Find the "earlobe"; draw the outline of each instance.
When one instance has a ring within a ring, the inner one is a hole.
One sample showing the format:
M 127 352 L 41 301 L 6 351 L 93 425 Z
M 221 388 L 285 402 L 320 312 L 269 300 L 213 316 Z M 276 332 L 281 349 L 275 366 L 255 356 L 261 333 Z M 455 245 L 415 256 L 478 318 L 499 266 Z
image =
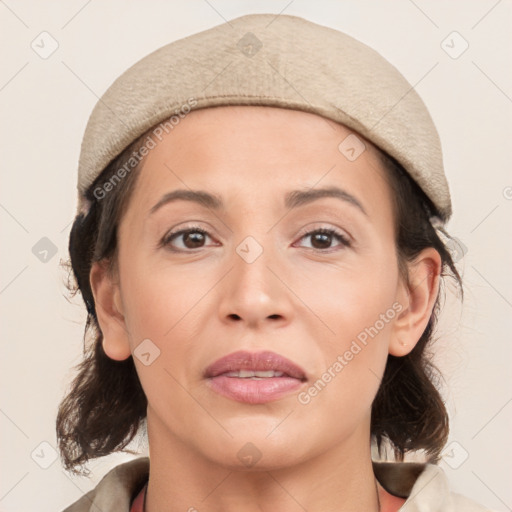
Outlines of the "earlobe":
M 119 287 L 108 269 L 107 261 L 93 262 L 90 274 L 90 283 L 94 298 L 96 314 L 103 337 L 103 348 L 106 354 L 112 359 L 121 361 L 126 359 L 131 356 L 131 352 L 128 333 L 123 311 Z
M 399 295 L 399 300 L 403 307 L 394 324 L 393 335 L 389 347 L 389 354 L 399 357 L 405 356 L 413 350 L 427 326 L 432 314 L 439 290 L 439 283 L 442 263 L 439 253 L 433 248 L 427 248 L 422 251 L 414 261 L 408 264 L 409 283 L 402 283 Z

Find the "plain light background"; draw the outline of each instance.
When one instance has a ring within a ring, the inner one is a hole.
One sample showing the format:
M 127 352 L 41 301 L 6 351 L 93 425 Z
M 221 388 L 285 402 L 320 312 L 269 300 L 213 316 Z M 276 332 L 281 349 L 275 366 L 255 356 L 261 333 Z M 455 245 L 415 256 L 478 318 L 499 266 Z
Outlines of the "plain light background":
M 75 0 L 47 2 L 0 0 L 0 46 L 3 50 L 0 77 L 1 153 L 2 185 L 0 191 L 1 253 L 0 295 L 2 335 L 0 417 L 2 448 L 0 510 L 7 512 L 35 510 L 54 512 L 62 510 L 94 486 L 109 469 L 133 456 L 120 453 L 90 462 L 91 478 L 73 478 L 64 471 L 56 454 L 55 420 L 58 405 L 74 374 L 71 368 L 81 360 L 85 309 L 79 296 L 68 301 L 65 287 L 66 273 L 58 264 L 68 259 L 67 242 L 76 206 L 76 178 L 80 143 L 89 114 L 97 100 L 117 76 L 141 57 L 169 42 L 216 25 L 243 14 L 262 12 L 293 14 L 344 31 L 377 50 L 403 73 L 426 103 L 439 130 L 455 211 L 447 230 L 461 241 L 464 253 L 457 264 L 464 277 L 466 297 L 462 307 L 449 293 L 436 347 L 436 361 L 445 376 L 443 391 L 451 416 L 451 438 L 441 464 L 450 479 L 452 489 L 499 511 L 512 510 L 511 468 L 512 389 L 510 376 L 512 285 L 511 271 L 512 179 L 512 71 L 511 2 L 491 0 L 451 2 L 417 0 L 369 1 L 235 1 L 217 0 L 167 1 Z M 46 51 L 59 44 L 53 55 L 43 57 L 34 50 L 44 36 Z M 213 61 L 205 72 L 215 76 L 219 71 Z

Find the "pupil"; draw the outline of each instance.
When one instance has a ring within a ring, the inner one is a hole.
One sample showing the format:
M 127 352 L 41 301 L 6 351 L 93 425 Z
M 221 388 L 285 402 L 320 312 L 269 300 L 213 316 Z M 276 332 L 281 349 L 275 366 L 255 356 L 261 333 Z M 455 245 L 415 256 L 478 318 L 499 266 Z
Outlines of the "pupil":
M 191 235 L 190 233 L 185 235 L 185 245 L 190 248 L 194 248 L 200 245 L 203 240 L 203 234 L 198 232 L 193 232 Z M 188 241 L 191 240 L 193 244 L 187 244 L 187 240 Z
M 317 233 L 317 234 L 313 236 L 313 244 L 315 247 L 315 241 L 320 241 L 320 248 L 324 248 L 329 246 L 330 239 L 330 235 L 322 233 Z M 322 241 L 325 242 L 322 246 Z

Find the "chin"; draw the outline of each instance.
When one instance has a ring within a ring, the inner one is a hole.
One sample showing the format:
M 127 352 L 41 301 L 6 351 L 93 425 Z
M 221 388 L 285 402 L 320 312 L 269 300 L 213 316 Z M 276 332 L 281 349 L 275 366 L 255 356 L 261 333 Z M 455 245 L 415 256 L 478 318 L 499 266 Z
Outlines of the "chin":
M 301 462 L 306 458 L 307 448 L 302 441 L 308 437 L 305 432 L 297 438 L 284 430 L 276 435 L 276 423 L 273 419 L 271 428 L 266 428 L 261 431 L 254 428 L 236 431 L 230 430 L 233 437 L 228 439 L 224 435 L 222 439 L 211 440 L 205 448 L 204 455 L 212 461 L 227 469 L 235 471 L 266 471 L 280 469 L 292 466 Z

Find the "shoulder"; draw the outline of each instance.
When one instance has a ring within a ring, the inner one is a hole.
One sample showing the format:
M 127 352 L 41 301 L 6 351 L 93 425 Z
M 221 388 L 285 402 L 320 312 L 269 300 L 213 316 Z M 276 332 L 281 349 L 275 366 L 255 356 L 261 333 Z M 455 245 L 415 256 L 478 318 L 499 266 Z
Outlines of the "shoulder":
M 407 499 L 400 510 L 406 512 L 492 512 L 490 509 L 462 495 L 450 491 L 448 479 L 443 469 L 435 464 L 406 462 L 402 463 L 382 462 L 373 462 L 375 476 L 379 482 L 389 493 Z
M 92 510 L 100 510 L 103 512 L 129 512 L 132 499 L 148 479 L 149 471 L 149 457 L 141 457 L 119 465 L 110 470 L 92 490 L 88 492 L 78 500 L 66 508 L 61 512 L 88 512 Z

